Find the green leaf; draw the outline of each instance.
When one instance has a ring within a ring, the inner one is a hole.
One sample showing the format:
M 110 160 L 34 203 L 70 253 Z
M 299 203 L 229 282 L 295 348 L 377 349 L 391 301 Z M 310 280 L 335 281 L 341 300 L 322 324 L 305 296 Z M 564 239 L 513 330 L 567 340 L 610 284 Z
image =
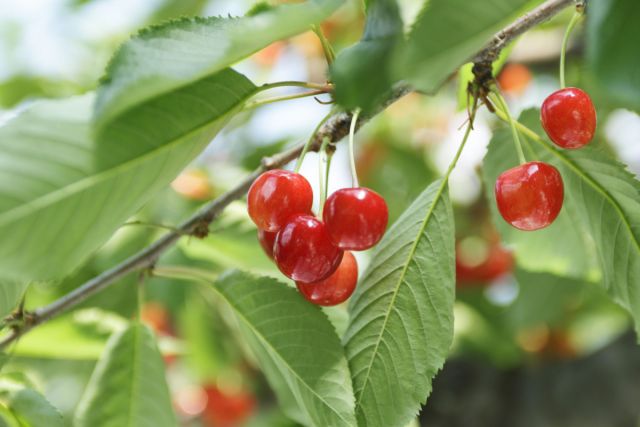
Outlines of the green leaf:
M 28 427 L 38 427 L 42 426 L 51 427 L 64 427 L 63 418 L 61 414 L 46 398 L 36 391 L 10 377 L 0 377 L 0 404 L 5 406 L 8 410 L 19 422 L 21 426 Z
M 430 0 L 417 18 L 409 35 L 406 48 L 398 62 L 400 77 L 405 78 L 417 88 L 427 92 L 433 92 L 459 67 L 466 62 L 491 39 L 491 37 L 512 19 L 526 4 L 531 4 L 531 0 L 478 0 L 474 1 L 460 0 Z
M 582 222 L 594 240 L 597 257 L 602 273 L 602 280 L 607 291 L 614 300 L 629 311 L 634 319 L 637 331 L 640 331 L 640 184 L 626 168 L 623 164 L 613 159 L 595 142 L 578 150 L 559 150 L 551 143 L 542 138 L 534 140 L 531 146 L 539 159 L 554 164 L 561 172 L 565 188 L 565 205 L 577 207 L 571 213 L 573 222 Z M 539 110 L 526 110 L 521 117 L 521 122 L 539 134 L 544 135 L 539 120 Z M 552 238 L 555 243 L 562 243 L 557 235 Z
M 154 194 L 164 187 L 203 149 L 247 98 L 254 93 L 255 86 L 242 75 L 228 69 L 182 89 L 179 93 L 163 96 L 130 111 L 105 129 L 98 144 L 90 136 L 89 116 L 92 100 L 90 96 L 63 101 L 38 103 L 0 129 L 0 149 L 3 153 L 0 175 L 0 232 L 3 236 L 0 246 L 0 268 L 6 276 L 27 279 L 49 279 L 63 276 L 75 268 L 83 261 Z
M 22 427 L 19 423 L 7 408 L 0 404 L 0 427 Z
M 342 4 L 342 0 L 314 0 L 303 3 L 279 6 L 252 16 L 237 18 L 223 18 L 215 17 L 178 20 L 144 30 L 123 45 L 113 58 L 107 70 L 107 74 L 99 91 L 96 112 L 98 128 L 136 106 L 145 103 L 215 74 L 275 41 L 289 37 L 309 29 L 311 25 L 319 23 Z M 199 104 L 198 100 L 190 101 Z
M 24 293 L 28 283 L 9 281 L 4 280 L 0 282 L 0 320 L 12 312 L 17 306 Z
M 598 82 L 606 91 L 609 96 L 618 102 L 620 106 L 630 108 L 640 112 L 640 63 L 638 48 L 640 44 L 640 33 L 637 29 L 637 21 L 640 14 L 640 3 L 636 0 L 593 0 L 588 2 L 587 19 L 587 56 L 589 67 L 594 73 Z
M 371 109 L 386 91 L 390 89 L 393 82 L 391 66 L 391 57 L 403 34 L 403 24 L 396 0 L 369 0 L 367 4 L 367 16 L 362 40 L 355 45 L 344 50 L 340 53 L 331 67 L 331 78 L 335 85 L 335 99 L 344 107 L 348 109 L 362 108 L 365 112 Z
M 305 425 L 318 426 L 356 426 L 353 410 L 353 396 L 348 367 L 339 339 L 327 318 L 320 310 L 300 297 L 295 290 L 274 279 L 253 276 L 236 271 L 221 279 L 213 287 L 232 310 L 250 346 L 288 416 Z
M 431 381 L 444 362 L 453 338 L 453 309 L 455 280 L 454 257 L 454 223 L 446 182 L 440 179 L 432 183 L 415 201 L 388 231 L 373 255 L 371 263 L 360 282 L 350 304 L 350 324 L 343 339 L 352 373 L 356 403 L 356 415 L 360 426 L 402 426 L 415 416 L 431 391 Z
M 570 197 L 565 197 L 564 207 L 555 222 L 547 228 L 533 232 L 524 232 L 516 229 L 505 222 L 498 211 L 495 199 L 494 189 L 496 180 L 501 173 L 519 164 L 511 132 L 505 127 L 495 132 L 483 162 L 482 174 L 485 186 L 486 195 L 494 223 L 504 241 L 513 247 L 518 264 L 521 268 L 533 272 L 547 272 L 555 275 L 594 280 L 599 278 L 594 245 L 588 231 L 581 222 L 575 220 L 579 206 Z M 525 155 L 529 155 L 532 160 L 534 152 L 525 151 Z M 564 194 L 568 195 L 567 189 Z
M 140 323 L 133 323 L 126 329 L 112 336 L 103 355 L 99 361 L 77 409 L 74 427 L 171 427 L 178 425 L 173 411 L 171 400 L 165 378 L 164 364 L 153 334 L 150 329 Z

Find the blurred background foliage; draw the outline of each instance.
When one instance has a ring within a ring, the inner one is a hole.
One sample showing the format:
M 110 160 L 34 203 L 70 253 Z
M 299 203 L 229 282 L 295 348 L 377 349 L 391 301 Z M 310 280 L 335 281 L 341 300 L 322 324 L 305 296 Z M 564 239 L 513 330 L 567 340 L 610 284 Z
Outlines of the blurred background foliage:
M 626 334 L 630 324 L 627 314 L 606 298 L 587 242 L 565 237 L 571 214 L 545 235 L 513 232 L 501 224 L 493 225 L 480 169 L 490 139 L 505 138 L 493 117 L 483 111 L 478 118 L 469 143 L 450 182 L 456 217 L 458 286 L 453 357 L 433 386 L 435 391 L 421 418 L 426 425 L 557 426 L 636 426 L 638 422 L 640 351 Z M 128 277 L 70 312 L 23 337 L 1 371 L 23 373 L 69 421 L 108 336 L 124 327 L 137 307 L 136 284 L 142 280 L 147 290 L 142 317 L 159 334 L 175 408 L 183 426 L 295 426 L 279 411 L 275 399 L 222 304 L 195 285 L 157 277 Z M 38 98 L 67 96 L 92 91 L 115 48 L 139 28 L 183 15 L 242 15 L 253 6 L 251 0 L 0 0 L 0 122 Z M 50 302 L 149 244 L 208 200 L 224 192 L 258 164 L 260 159 L 306 137 L 330 107 L 305 98 L 241 114 L 173 184 L 149 203 L 79 270 L 61 283 L 33 283 L 26 295 L 27 309 Z M 466 66 L 433 97 L 409 94 L 377 117 L 357 135 L 357 164 L 362 184 L 383 194 L 390 208 L 390 221 L 394 221 L 430 181 L 445 170 L 461 137 L 460 128 L 466 117 L 464 89 L 470 76 Z M 640 18 L 637 2 L 594 0 L 588 23 L 579 26 L 569 48 L 567 81 L 591 93 L 598 111 L 598 143 L 617 155 L 636 174 L 640 174 L 640 127 L 638 85 L 616 65 L 635 66 L 640 57 L 622 57 L 613 30 L 626 12 Z M 212 224 L 212 234 L 203 241 L 188 237 L 161 259 L 159 267 L 193 266 L 214 276 L 233 267 L 275 277 L 282 277 L 260 249 L 243 201 L 238 201 Z M 561 37 L 571 14 L 570 10 L 518 39 L 501 58 L 498 80 L 515 113 L 540 105 L 546 95 L 558 88 L 557 71 Z M 241 63 L 237 68 L 257 82 L 284 80 L 325 81 L 327 70 L 320 43 L 311 31 L 274 44 Z M 356 43 L 362 35 L 364 19 L 361 1 L 352 0 L 321 26 L 337 51 Z M 340 144 L 332 165 L 330 191 L 349 184 L 346 149 Z M 407 26 L 419 10 L 422 0 L 401 0 L 398 12 Z M 310 154 L 301 169 L 313 184 L 317 183 L 317 156 Z M 347 316 L 344 306 L 325 310 L 340 332 Z M 639 31 L 621 26 L 621 31 L 631 44 Z M 358 255 L 362 271 L 367 262 L 367 253 Z M 596 387 L 600 393 L 582 393 Z

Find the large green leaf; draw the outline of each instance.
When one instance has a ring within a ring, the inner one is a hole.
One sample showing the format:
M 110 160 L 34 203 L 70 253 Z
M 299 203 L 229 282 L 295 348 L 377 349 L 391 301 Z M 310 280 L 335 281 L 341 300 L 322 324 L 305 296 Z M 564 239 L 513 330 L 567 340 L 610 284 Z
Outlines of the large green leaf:
M 331 68 L 331 77 L 336 87 L 335 94 L 336 100 L 347 109 L 362 108 L 366 111 L 374 107 L 375 103 L 393 84 L 391 56 L 402 37 L 403 29 L 403 24 L 396 0 L 368 0 L 367 5 L 367 16 L 362 40 L 355 45 L 343 50 L 336 59 Z
M 108 68 L 106 77 L 100 89 L 96 109 L 97 121 L 99 127 L 136 106 L 210 76 L 277 40 L 289 37 L 309 29 L 311 25 L 319 23 L 342 4 L 343 0 L 312 0 L 300 4 L 284 5 L 267 9 L 255 15 L 238 18 L 227 18 L 215 17 L 178 20 L 144 30 L 121 47 L 112 60 Z M 191 101 L 200 104 L 199 99 Z
M 593 238 L 604 285 L 614 300 L 631 312 L 635 322 L 636 330 L 640 332 L 640 184 L 624 165 L 614 159 L 596 142 L 578 150 L 558 150 L 553 144 L 542 138 L 533 138 L 532 148 L 539 159 L 549 162 L 558 167 L 563 177 L 565 188 L 565 203 L 577 207 L 572 213 L 574 221 L 581 221 Z M 523 123 L 540 135 L 544 135 L 539 120 L 539 110 L 526 110 L 521 117 Z M 553 242 L 561 243 L 558 236 L 553 236 Z
M 587 57 L 598 82 L 607 91 L 607 95 L 613 98 L 622 106 L 634 109 L 636 112 L 640 112 L 640 56 L 637 49 L 640 44 L 640 34 L 638 30 L 637 23 L 640 16 L 640 3 L 636 0 L 592 0 L 588 2 L 587 49 Z
M 405 51 L 398 62 L 400 77 L 405 78 L 417 88 L 429 92 L 435 91 L 449 75 L 469 59 L 490 40 L 491 36 L 509 22 L 525 5 L 535 3 L 528 0 L 430 0 L 418 17 L 409 35 Z
M 39 393 L 28 386 L 10 377 L 6 376 L 0 378 L 0 405 L 4 405 L 8 410 L 19 422 L 21 427 L 64 427 L 63 417 L 60 412 L 48 401 Z
M 365 426 L 400 426 L 406 424 L 418 411 L 430 393 L 432 379 L 444 363 L 453 338 L 453 309 L 455 280 L 454 257 L 454 228 L 452 210 L 445 181 L 437 180 L 424 191 L 388 231 L 376 250 L 370 265 L 362 278 L 350 305 L 351 321 L 343 340 L 351 368 L 356 402 L 356 414 L 359 424 Z
M 77 409 L 74 426 L 81 427 L 172 427 L 177 425 L 165 377 L 164 364 L 153 334 L 149 328 L 139 323 L 132 323 L 128 328 L 112 336 L 103 355 L 99 361 Z
M 15 309 L 23 295 L 26 288 L 27 284 L 23 282 L 16 282 L 3 280 L 5 281 L 0 281 L 0 320 L 1 320 Z
M 519 164 L 511 132 L 505 127 L 495 132 L 484 159 L 482 172 L 487 198 L 494 222 L 503 240 L 514 248 L 517 261 L 522 268 L 534 272 L 547 272 L 562 276 L 581 278 L 597 279 L 599 275 L 596 265 L 594 244 L 583 224 L 575 219 L 579 207 L 572 198 L 566 197 L 564 207 L 555 222 L 548 228 L 532 232 L 523 232 L 512 227 L 503 220 L 497 208 L 494 191 L 495 183 L 501 173 Z M 534 154 L 527 151 L 525 154 Z
M 4 237 L 0 243 L 0 268 L 5 276 L 27 279 L 48 279 L 63 276 L 78 265 L 100 245 L 106 241 L 120 224 L 144 204 L 148 198 L 165 186 L 202 150 L 246 99 L 254 93 L 255 86 L 242 75 L 228 69 L 186 87 L 178 93 L 157 98 L 132 110 L 105 128 L 98 143 L 90 135 L 91 96 L 62 101 L 38 103 L 0 129 L 0 182 L 0 233 Z
M 213 287 L 228 304 L 237 319 L 242 330 L 261 367 L 275 391 L 287 415 L 303 424 L 313 426 L 355 426 L 354 403 L 349 371 L 339 339 L 327 318 L 320 310 L 300 297 L 295 290 L 274 279 L 262 277 L 258 278 L 241 272 L 234 272 L 224 277 Z

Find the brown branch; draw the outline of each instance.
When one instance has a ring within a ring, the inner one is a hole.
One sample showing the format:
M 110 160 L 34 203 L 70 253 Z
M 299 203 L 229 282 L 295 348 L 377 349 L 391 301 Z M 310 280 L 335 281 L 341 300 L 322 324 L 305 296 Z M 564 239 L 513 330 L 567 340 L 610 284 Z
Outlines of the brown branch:
M 0 340 L 0 350 L 36 326 L 65 311 L 112 284 L 129 273 L 151 268 L 162 254 L 171 247 L 184 235 L 206 236 L 211 222 L 216 219 L 230 203 L 244 196 L 255 179 L 266 170 L 282 167 L 299 156 L 304 146 L 300 145 L 283 152 L 263 159 L 259 167 L 233 188 L 207 204 L 195 215 L 148 247 L 119 264 L 88 281 L 63 297 L 26 315 L 24 321 L 14 326 L 8 335 Z M 488 45 L 475 56 L 474 61 L 490 61 L 496 58 L 502 48 L 511 40 L 539 23 L 549 19 L 574 1 L 572 0 L 548 0 L 536 9 L 528 13 L 495 35 Z M 352 114 L 341 112 L 330 118 L 317 133 L 312 142 L 311 150 L 316 152 L 325 136 L 332 143 L 336 143 L 348 134 Z M 384 104 L 380 107 L 379 112 L 412 90 L 408 85 L 400 84 L 392 90 Z M 364 116 L 358 122 L 358 128 L 372 117 Z
M 475 63 L 485 63 L 495 61 L 504 47 L 511 41 L 537 25 L 550 19 L 571 4 L 575 4 L 575 0 L 548 0 L 536 8 L 525 14 L 509 25 L 494 35 L 488 45 L 475 56 L 471 61 Z

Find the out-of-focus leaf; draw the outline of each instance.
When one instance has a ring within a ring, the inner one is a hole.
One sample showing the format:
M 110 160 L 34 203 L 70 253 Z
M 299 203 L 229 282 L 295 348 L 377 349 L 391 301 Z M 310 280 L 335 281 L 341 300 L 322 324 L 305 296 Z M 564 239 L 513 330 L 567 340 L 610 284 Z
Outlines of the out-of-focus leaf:
M 64 422 L 61 413 L 48 401 L 39 393 L 28 386 L 8 376 L 0 377 L 0 405 L 4 405 L 13 416 L 19 421 L 19 425 L 26 427 L 64 427 Z
M 178 425 L 174 414 L 165 376 L 164 364 L 152 331 L 142 324 L 133 323 L 126 329 L 113 335 L 97 365 L 85 392 L 77 408 L 74 427 L 174 427 Z
M 393 83 L 391 59 L 395 49 L 402 37 L 403 29 L 403 24 L 396 0 L 367 0 L 367 14 L 364 32 L 362 40 L 355 45 L 344 50 L 340 53 L 331 67 L 331 78 L 335 85 L 335 100 L 347 109 L 362 108 L 365 112 L 371 109 L 391 87 Z
M 617 102 L 619 106 L 630 108 L 640 113 L 640 57 L 638 47 L 640 43 L 640 33 L 637 27 L 637 23 L 640 16 L 640 2 L 633 0 L 593 0 L 588 2 L 587 19 L 587 57 L 590 67 L 594 72 L 599 84 L 606 90 L 607 95 Z
M 274 389 L 285 412 L 295 420 L 306 425 L 319 426 L 356 426 L 353 410 L 353 397 L 348 367 L 339 340 L 326 316 L 316 307 L 303 300 L 295 290 L 273 279 L 253 276 L 235 271 L 218 281 L 213 288 L 232 310 L 239 323 L 241 329 L 267 378 Z
M 352 373 L 356 403 L 356 415 L 360 425 L 388 427 L 406 424 L 415 415 L 431 391 L 431 381 L 444 362 L 453 338 L 453 311 L 455 280 L 454 257 L 454 232 L 453 215 L 446 182 L 441 179 L 431 183 L 388 231 L 372 256 L 372 261 L 363 276 L 350 303 L 350 324 L 343 339 Z
M 144 30 L 121 47 L 112 60 L 107 70 L 107 75 L 98 93 L 96 112 L 97 125 L 100 130 L 108 123 L 138 106 L 153 102 L 154 98 L 163 97 L 173 92 L 177 97 L 182 92 L 182 88 L 203 81 L 273 42 L 307 30 L 313 24 L 319 23 L 342 4 L 342 0 L 318 0 L 297 4 L 281 5 L 255 15 L 239 18 L 227 18 L 215 17 L 178 20 Z M 195 102 L 189 97 L 190 103 Z
M 456 0 L 429 0 L 417 19 L 409 35 L 406 48 L 398 62 L 398 72 L 401 78 L 405 78 L 417 88 L 430 93 L 435 91 L 444 81 L 451 74 L 464 63 L 470 60 L 472 56 L 490 40 L 491 36 L 507 23 L 527 4 L 533 4 L 528 0 L 486 0 L 478 1 Z
M 17 420 L 10 411 L 6 408 L 0 403 L 0 427 L 22 427 Z

